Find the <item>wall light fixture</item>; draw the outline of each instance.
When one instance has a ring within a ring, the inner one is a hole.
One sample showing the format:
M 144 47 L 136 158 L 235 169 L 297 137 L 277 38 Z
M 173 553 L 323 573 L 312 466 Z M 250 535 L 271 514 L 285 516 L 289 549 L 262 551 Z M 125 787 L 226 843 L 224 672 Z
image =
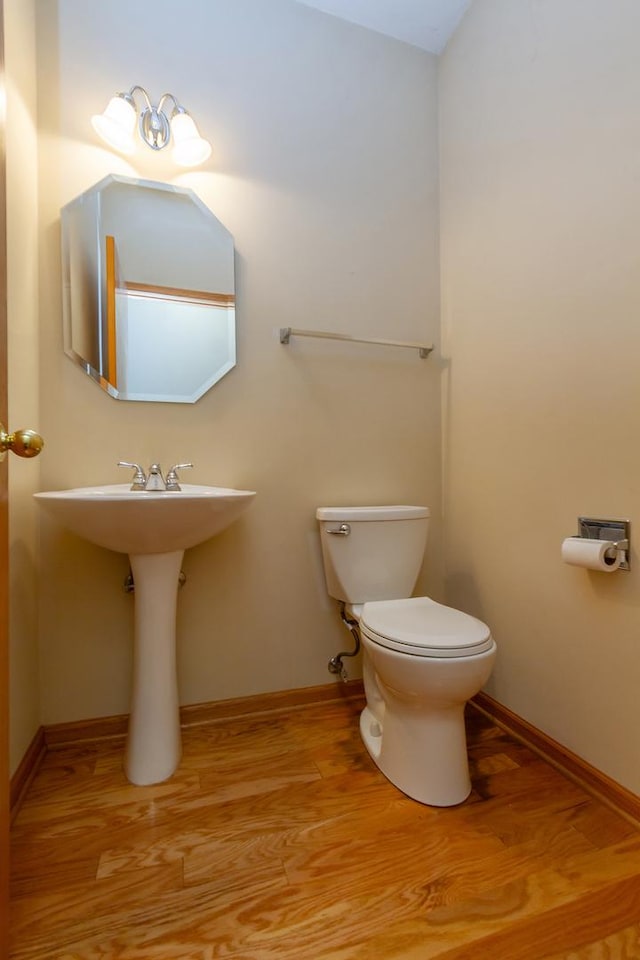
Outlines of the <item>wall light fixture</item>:
M 172 157 L 177 164 L 184 166 L 194 166 L 203 162 L 210 156 L 212 148 L 209 142 L 200 136 L 194 120 L 172 94 L 164 93 L 157 106 L 153 105 L 146 90 L 138 85 L 133 85 L 128 92 L 119 93 L 112 97 L 103 113 L 92 117 L 92 125 L 103 140 L 116 150 L 128 154 L 133 153 L 135 148 L 134 133 L 137 119 L 139 133 L 143 141 L 154 150 L 161 150 L 173 139 Z M 144 102 L 138 109 L 134 97 L 138 93 Z M 169 116 L 165 109 L 168 100 L 174 105 Z

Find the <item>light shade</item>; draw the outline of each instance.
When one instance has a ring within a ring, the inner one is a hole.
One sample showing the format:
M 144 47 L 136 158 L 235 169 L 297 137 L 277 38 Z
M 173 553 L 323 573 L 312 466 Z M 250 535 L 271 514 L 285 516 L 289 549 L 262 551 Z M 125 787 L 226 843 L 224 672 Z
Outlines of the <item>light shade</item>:
M 174 143 L 172 157 L 177 164 L 184 166 L 192 166 L 202 163 L 210 156 L 212 149 L 210 143 L 200 136 L 195 123 L 190 115 L 185 110 L 174 114 L 171 120 L 171 131 Z
M 134 154 L 136 142 L 134 134 L 137 123 L 139 136 L 154 151 L 163 150 L 172 140 L 174 162 L 183 166 L 194 166 L 204 162 L 211 155 L 212 149 L 210 143 L 201 137 L 194 121 L 190 115 L 171 93 L 164 93 L 155 107 L 146 90 L 138 85 L 133 85 L 128 92 L 118 92 L 109 102 L 103 114 L 92 116 L 92 125 L 101 138 L 111 147 L 126 154 Z M 174 106 L 170 115 L 166 107 L 170 102 Z M 135 99 L 136 95 L 143 100 L 141 108 Z
M 103 114 L 92 116 L 92 124 L 97 133 L 111 146 L 118 151 L 129 154 L 134 153 L 135 145 L 133 136 L 137 117 L 135 108 L 130 101 L 121 95 L 116 95 L 109 102 Z

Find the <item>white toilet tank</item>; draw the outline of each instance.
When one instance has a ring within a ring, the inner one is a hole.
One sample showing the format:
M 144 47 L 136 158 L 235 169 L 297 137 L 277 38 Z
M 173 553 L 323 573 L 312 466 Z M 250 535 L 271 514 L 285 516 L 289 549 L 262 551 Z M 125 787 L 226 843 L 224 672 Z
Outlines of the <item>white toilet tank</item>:
M 411 596 L 421 565 L 426 544 L 430 512 L 427 507 L 402 505 L 388 506 L 338 507 L 322 507 L 317 509 L 316 516 L 320 523 L 321 543 L 328 594 L 336 599 L 355 604 L 376 600 L 401 599 Z

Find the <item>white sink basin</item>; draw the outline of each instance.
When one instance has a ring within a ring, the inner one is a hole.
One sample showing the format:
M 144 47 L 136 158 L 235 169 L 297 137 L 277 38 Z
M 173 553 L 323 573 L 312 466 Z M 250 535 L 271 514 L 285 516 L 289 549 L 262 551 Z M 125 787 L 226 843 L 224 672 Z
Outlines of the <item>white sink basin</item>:
M 206 540 L 224 530 L 246 509 L 256 495 L 254 491 L 184 484 L 180 491 L 132 491 L 128 483 L 34 494 L 47 512 L 76 534 L 102 547 L 129 554 L 135 585 L 133 676 L 130 718 L 124 765 L 128 780 L 139 785 L 161 782 L 172 775 L 181 759 L 181 739 L 176 661 L 176 610 L 178 579 L 184 550 Z
M 183 484 L 180 491 L 132 491 L 128 483 L 38 493 L 34 496 L 50 514 L 74 533 L 102 547 L 129 554 L 152 554 L 173 552 L 195 546 L 224 530 L 246 509 L 256 495 L 254 491 L 197 485 Z

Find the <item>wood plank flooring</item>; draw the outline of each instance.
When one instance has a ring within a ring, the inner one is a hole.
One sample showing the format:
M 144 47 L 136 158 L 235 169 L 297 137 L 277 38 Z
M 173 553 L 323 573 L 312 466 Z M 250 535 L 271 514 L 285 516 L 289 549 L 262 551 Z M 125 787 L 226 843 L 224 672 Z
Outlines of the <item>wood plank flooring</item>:
M 632 960 L 640 957 L 640 834 L 628 821 L 613 813 L 470 707 L 467 723 L 474 789 L 469 799 L 457 808 L 437 809 L 418 805 L 389 784 L 370 760 L 360 740 L 357 721 L 362 702 L 352 699 L 185 729 L 183 762 L 172 780 L 148 788 L 129 785 L 121 771 L 122 743 L 110 741 L 50 751 L 29 790 L 13 829 L 12 960 L 380 960 Z

